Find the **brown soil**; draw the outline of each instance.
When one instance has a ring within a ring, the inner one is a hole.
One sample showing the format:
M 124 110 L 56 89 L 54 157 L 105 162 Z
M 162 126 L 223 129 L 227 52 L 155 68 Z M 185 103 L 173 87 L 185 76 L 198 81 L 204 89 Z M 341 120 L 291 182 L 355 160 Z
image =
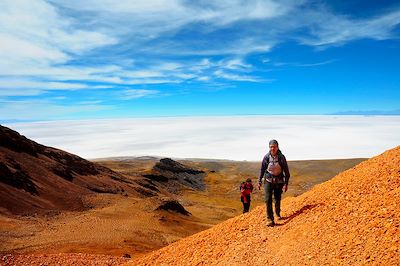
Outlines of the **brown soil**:
M 204 180 L 208 188 L 204 191 L 198 191 L 190 189 L 185 190 L 177 197 L 182 204 L 192 215 L 186 216 L 164 211 L 154 211 L 159 203 L 156 197 L 144 198 L 126 197 L 116 194 L 96 194 L 84 198 L 85 204 L 96 208 L 82 212 L 61 212 L 56 215 L 40 216 L 0 216 L 0 254 L 14 254 L 21 263 L 24 259 L 24 254 L 28 254 L 25 261 L 26 265 L 36 265 L 35 255 L 45 264 L 51 265 L 58 262 L 57 256 L 61 252 L 69 255 L 59 255 L 61 262 L 73 253 L 99 254 L 100 258 L 104 258 L 103 254 L 113 255 L 119 258 L 125 254 L 129 254 L 134 258 L 165 246 L 180 239 L 209 228 L 214 225 L 240 214 L 242 206 L 238 198 L 238 185 L 245 177 L 257 175 L 259 170 L 259 163 L 222 161 L 218 162 L 205 162 L 181 161 L 186 165 L 205 170 L 207 174 Z M 351 167 L 363 159 L 350 159 L 352 160 L 306 161 L 297 164 L 289 161 L 293 175 L 289 192 L 285 195 L 291 195 L 305 191 L 309 186 L 301 186 L 310 180 L 316 183 L 330 178 L 339 170 Z M 157 161 L 154 160 L 130 160 L 126 161 L 109 161 L 100 163 L 126 176 L 136 175 L 149 172 Z M 263 203 L 263 194 L 258 191 L 253 195 L 252 208 Z M 80 254 L 66 261 L 64 265 L 68 265 L 73 261 L 79 264 L 80 258 L 87 258 Z M 323 168 L 327 170 L 322 174 L 311 178 L 307 178 L 314 171 Z M 107 258 L 100 265 L 110 265 Z M 95 263 L 100 263 L 100 259 Z M 27 263 L 32 260 L 32 264 Z
M 1 257 L 0 261 L 0 265 L 39 265 L 43 266 L 48 265 L 67 265 L 84 266 L 91 265 L 95 266 L 104 265 L 108 265 L 112 266 L 116 265 L 120 265 L 129 260 L 129 258 L 125 258 L 107 255 L 94 255 L 88 254 L 70 253 L 72 254 L 64 253 L 58 254 L 46 254 L 34 255 L 36 254 L 28 255 L 8 255 Z
M 297 197 L 283 199 L 283 219 L 276 227 L 266 227 L 265 207 L 258 207 L 250 213 L 230 219 L 207 230 L 191 236 L 140 258 L 130 261 L 128 265 L 286 265 L 318 265 L 331 264 L 354 265 L 372 264 L 387 265 L 398 265 L 400 258 L 400 146 L 368 160 L 349 170 Z
M 65 212 L 53 217 L 10 217 L 0 216 L 0 253 L 26 253 L 44 253 L 48 254 L 64 252 L 69 253 L 77 252 L 81 253 L 104 254 L 121 256 L 125 254 L 136 256 L 162 247 L 182 238 L 208 228 L 210 226 L 204 225 L 195 217 L 166 211 L 154 211 L 158 203 L 157 199 L 136 199 L 113 195 L 101 195 L 100 199 L 91 199 L 99 206 L 101 200 L 106 206 L 83 212 Z

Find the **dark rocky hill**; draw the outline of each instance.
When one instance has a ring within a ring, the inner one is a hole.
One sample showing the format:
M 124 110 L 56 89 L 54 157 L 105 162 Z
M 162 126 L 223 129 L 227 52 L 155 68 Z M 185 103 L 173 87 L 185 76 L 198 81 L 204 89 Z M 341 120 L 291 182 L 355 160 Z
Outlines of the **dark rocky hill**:
M 150 173 L 142 175 L 146 178 L 157 184 L 165 189 L 171 193 L 177 194 L 184 189 L 204 190 L 205 188 L 204 178 L 206 174 L 204 171 L 191 168 L 179 162 L 173 160 L 169 158 L 164 158 L 155 164 Z
M 73 154 L 54 148 L 45 146 L 37 143 L 4 126 L 0 126 L 0 213 L 27 214 L 48 212 L 62 210 L 83 210 L 88 207 L 85 202 L 85 196 L 95 193 L 108 193 L 128 195 L 138 195 L 142 189 L 147 190 L 129 178 L 96 163 L 91 162 Z

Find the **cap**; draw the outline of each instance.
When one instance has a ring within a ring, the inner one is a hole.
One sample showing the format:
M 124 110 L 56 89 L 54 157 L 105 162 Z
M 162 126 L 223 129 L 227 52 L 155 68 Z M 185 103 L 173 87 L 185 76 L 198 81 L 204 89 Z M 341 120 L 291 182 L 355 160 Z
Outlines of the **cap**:
M 277 140 L 273 139 L 269 141 L 269 145 L 274 145 L 279 146 Z

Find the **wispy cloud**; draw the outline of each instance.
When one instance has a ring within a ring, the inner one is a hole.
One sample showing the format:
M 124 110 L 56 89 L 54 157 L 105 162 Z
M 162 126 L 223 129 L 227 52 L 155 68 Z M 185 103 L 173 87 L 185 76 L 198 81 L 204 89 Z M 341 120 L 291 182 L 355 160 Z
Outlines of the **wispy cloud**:
M 110 86 L 102 85 L 92 85 L 85 83 L 68 82 L 46 81 L 39 81 L 24 79 L 26 80 L 18 79 L 0 79 L 0 88 L 13 89 L 28 89 L 51 90 L 68 90 L 91 89 L 97 89 L 110 88 Z
M 127 89 L 120 93 L 119 92 L 120 98 L 121 99 L 125 100 L 129 100 L 136 99 L 146 97 L 152 97 L 156 96 L 160 94 L 160 91 L 156 90 L 135 89 L 134 89 Z
M 18 120 L 22 118 L 25 120 L 34 120 L 38 119 L 43 120 L 51 120 L 63 118 L 68 118 L 72 115 L 80 115 L 81 117 L 105 110 L 109 110 L 113 108 L 113 106 L 107 105 L 103 105 L 99 102 L 95 102 L 84 104 L 78 104 L 70 105 L 55 103 L 53 98 L 53 101 L 45 100 L 0 100 L 0 108 L 1 118 L 4 120 Z
M 183 73 L 179 65 L 192 62 L 180 62 L 176 59 L 166 59 L 158 69 L 152 69 L 152 64 L 159 60 L 153 57 L 157 54 L 214 56 L 215 55 L 238 56 L 242 57 L 250 53 L 270 51 L 275 45 L 293 37 L 304 44 L 319 46 L 332 45 L 360 38 L 384 39 L 393 37 L 393 29 L 400 23 L 400 10 L 367 19 L 354 19 L 341 15 L 334 14 L 322 6 L 312 5 L 306 8 L 305 1 L 221 1 L 190 3 L 176 0 L 124 1 L 113 2 L 108 0 L 88 1 L 84 5 L 79 1 L 37 1 L 31 2 L 6 0 L 0 4 L 0 22 L 2 26 L 0 33 L 0 68 L 2 75 L 42 75 L 59 80 L 95 80 L 120 84 L 131 78 L 169 78 L 174 76 L 183 80 L 197 78 L 193 73 Z M 137 57 L 142 52 L 148 62 L 137 65 L 132 64 L 124 65 L 123 61 L 131 54 L 133 58 Z M 82 60 L 82 56 L 89 58 L 103 56 L 106 62 L 99 65 L 95 63 L 76 64 L 71 62 Z M 249 64 L 238 64 L 233 61 L 226 60 L 231 70 L 249 68 Z M 299 36 L 291 33 L 299 29 L 307 29 L 309 34 Z M 113 61 L 106 59 L 108 53 L 112 53 Z M 190 32 L 185 38 L 182 32 Z M 225 41 L 214 39 L 221 36 Z M 122 52 L 123 56 L 117 56 Z
M 240 81 L 259 82 L 263 81 L 262 80 L 256 77 L 248 76 L 244 75 L 240 75 L 234 74 L 221 70 L 216 70 L 214 73 L 214 74 L 217 78 L 221 78 L 229 80 Z
M 282 62 L 276 61 L 278 62 L 272 62 L 268 60 L 262 62 L 265 64 L 270 64 L 276 67 L 283 67 L 287 66 L 298 67 L 313 67 L 325 65 L 333 63 L 338 61 L 340 60 L 334 59 L 330 59 L 332 60 L 327 60 L 318 62 L 308 63 L 290 62 Z
M 314 46 L 319 46 L 340 45 L 349 41 L 361 39 L 369 39 L 382 40 L 396 38 L 394 30 L 400 23 L 400 10 L 395 11 L 383 14 L 370 18 L 365 18 L 361 19 L 357 18 L 352 18 L 342 15 L 336 15 L 324 9 L 320 9 L 316 10 L 310 10 L 306 11 L 307 17 L 303 17 L 301 22 L 309 31 L 309 36 L 298 36 L 297 38 L 301 43 Z
M 224 68 L 234 70 L 249 70 L 253 67 L 251 64 L 245 63 L 243 59 L 241 58 L 231 58 L 233 59 L 229 59 L 221 61 L 220 61 L 219 65 Z
M 1 16 L 0 17 L 1 30 L 0 57 L 8 59 L 7 61 L 1 60 L 1 66 L 10 62 L 17 62 L 35 65 L 42 63 L 44 65 L 59 63 L 64 63 L 73 58 L 74 55 L 80 55 L 90 50 L 103 46 L 118 43 L 116 38 L 97 31 L 85 30 L 74 27 L 74 22 L 72 18 L 60 15 L 55 7 L 44 1 L 34 1 L 30 2 L 22 1 L 13 1 L 7 0 L 0 3 Z
M 40 80 L 18 79 L 14 78 L 10 79 L 9 78 L 0 79 L 0 96 L 6 97 L 7 96 L 37 96 L 49 91 L 65 91 L 86 90 L 91 89 L 89 90 L 108 89 L 113 87 L 109 85 L 102 85 L 86 83 L 70 82 L 61 82 L 49 80 Z
M 333 59 L 330 60 L 322 61 L 321 62 L 309 63 L 299 63 L 295 64 L 296 66 L 303 67 L 312 67 L 324 65 L 330 64 L 335 62 L 339 60 Z

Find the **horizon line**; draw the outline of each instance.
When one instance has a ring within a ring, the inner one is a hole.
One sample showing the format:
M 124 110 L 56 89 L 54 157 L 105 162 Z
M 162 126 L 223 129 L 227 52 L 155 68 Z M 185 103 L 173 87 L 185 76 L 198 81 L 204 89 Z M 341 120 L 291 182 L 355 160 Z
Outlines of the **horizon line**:
M 113 120 L 133 119 L 158 118 L 179 118 L 214 117 L 236 117 L 259 116 L 349 116 L 360 117 L 383 116 L 387 117 L 392 116 L 400 116 L 400 111 L 397 113 L 367 113 L 363 114 L 356 111 L 351 111 L 347 112 L 343 112 L 320 114 L 203 114 L 181 115 L 144 115 L 130 116 L 108 117 L 80 118 L 71 118 L 49 119 L 12 119 L 0 120 L 0 124 L 29 123 L 51 122 L 66 121 L 74 121 Z
M 236 160 L 232 159 L 214 158 L 186 158 L 166 156 L 150 155 L 134 155 L 130 156 L 113 156 L 109 157 L 91 158 L 83 158 L 90 161 L 100 161 L 117 160 L 115 161 L 132 159 L 141 160 L 149 160 L 154 159 L 158 160 L 162 159 L 167 158 L 177 161 L 222 161 L 237 162 L 241 162 L 258 163 L 262 160 Z M 375 155 L 371 157 L 360 157 L 338 158 L 331 158 L 309 159 L 298 159 L 288 160 L 288 162 L 309 161 L 320 161 L 343 160 L 354 160 L 359 159 L 366 160 L 378 155 Z

